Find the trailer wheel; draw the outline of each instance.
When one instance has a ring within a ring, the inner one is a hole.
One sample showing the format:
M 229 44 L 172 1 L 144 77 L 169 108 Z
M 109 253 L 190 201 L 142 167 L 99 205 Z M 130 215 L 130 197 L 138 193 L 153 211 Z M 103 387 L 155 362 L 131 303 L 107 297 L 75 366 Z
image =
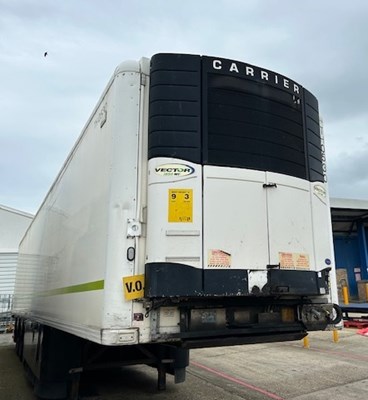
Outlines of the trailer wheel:
M 333 304 L 333 314 L 330 316 L 334 319 L 331 320 L 331 324 L 337 324 L 342 320 L 343 314 L 341 309 L 337 304 Z

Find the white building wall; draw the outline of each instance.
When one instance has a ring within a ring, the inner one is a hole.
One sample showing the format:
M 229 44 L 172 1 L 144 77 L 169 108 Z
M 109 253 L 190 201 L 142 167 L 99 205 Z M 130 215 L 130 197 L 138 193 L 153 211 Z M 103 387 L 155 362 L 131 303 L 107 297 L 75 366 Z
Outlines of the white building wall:
M 26 213 L 0 205 L 0 312 L 7 311 L 3 308 L 8 308 L 9 296 L 14 293 L 14 289 L 17 261 L 19 244 L 22 238 L 29 226 L 33 218 L 31 214 Z
M 31 214 L 26 213 L 16 210 L 0 205 L 0 252 L 18 252 L 19 244 L 24 234 L 28 228 L 33 218 Z

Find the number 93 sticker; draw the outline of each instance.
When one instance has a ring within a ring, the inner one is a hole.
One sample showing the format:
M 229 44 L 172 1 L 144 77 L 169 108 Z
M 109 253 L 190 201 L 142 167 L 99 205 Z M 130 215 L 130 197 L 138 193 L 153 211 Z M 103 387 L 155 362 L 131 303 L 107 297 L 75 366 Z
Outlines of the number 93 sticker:
M 169 189 L 168 204 L 168 222 L 181 223 L 193 223 L 193 189 Z

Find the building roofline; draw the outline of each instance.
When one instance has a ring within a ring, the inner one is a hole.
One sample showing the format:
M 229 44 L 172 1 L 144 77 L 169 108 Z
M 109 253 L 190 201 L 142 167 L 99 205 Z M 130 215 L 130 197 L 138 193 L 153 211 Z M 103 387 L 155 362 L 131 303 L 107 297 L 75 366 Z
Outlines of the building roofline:
M 34 215 L 29 213 L 12 208 L 5 206 L 0 204 L 0 210 L 2 210 L 15 214 L 23 216 L 27 218 L 33 219 L 34 217 Z
M 330 208 L 351 209 L 353 209 L 368 210 L 368 200 L 355 199 L 337 198 L 330 198 Z

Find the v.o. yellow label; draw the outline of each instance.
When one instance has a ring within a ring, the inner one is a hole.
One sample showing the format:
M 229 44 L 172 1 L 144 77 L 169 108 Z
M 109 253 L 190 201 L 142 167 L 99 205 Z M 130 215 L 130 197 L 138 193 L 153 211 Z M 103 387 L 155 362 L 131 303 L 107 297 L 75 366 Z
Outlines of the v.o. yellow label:
M 183 223 L 193 223 L 193 189 L 169 189 L 168 196 L 168 222 Z
M 131 300 L 144 297 L 144 275 L 133 275 L 135 276 L 131 276 L 123 277 L 123 281 L 124 295 L 126 300 Z

